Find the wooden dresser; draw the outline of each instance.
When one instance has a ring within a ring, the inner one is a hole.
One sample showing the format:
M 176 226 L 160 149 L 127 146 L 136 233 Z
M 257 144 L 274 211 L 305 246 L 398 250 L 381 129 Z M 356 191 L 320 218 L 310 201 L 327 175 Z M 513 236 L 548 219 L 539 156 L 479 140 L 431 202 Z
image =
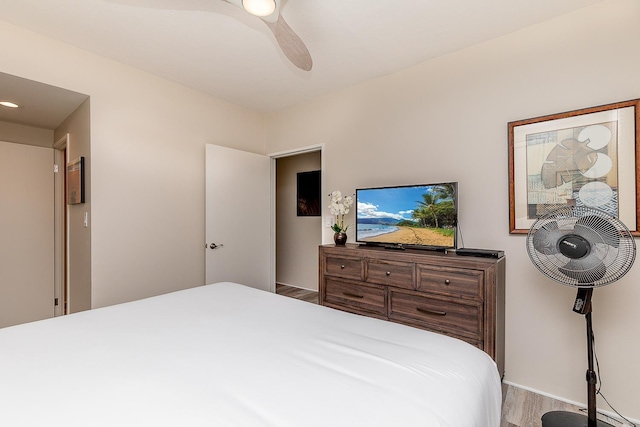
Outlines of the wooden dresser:
M 391 250 L 380 247 L 322 245 L 319 249 L 319 302 L 323 305 L 371 317 L 375 317 L 449 335 L 473 344 L 486 352 L 496 361 L 500 374 L 504 375 L 504 335 L 505 257 L 499 259 L 462 256 L 431 251 L 411 250 Z

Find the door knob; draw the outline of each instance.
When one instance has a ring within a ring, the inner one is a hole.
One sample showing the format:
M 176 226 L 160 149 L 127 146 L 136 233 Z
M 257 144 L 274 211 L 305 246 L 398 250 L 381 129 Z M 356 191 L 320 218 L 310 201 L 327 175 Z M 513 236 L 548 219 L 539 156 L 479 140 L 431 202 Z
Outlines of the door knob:
M 209 246 L 210 249 L 215 249 L 219 247 L 221 247 L 224 245 L 222 244 L 218 245 L 214 243 L 211 243 Z

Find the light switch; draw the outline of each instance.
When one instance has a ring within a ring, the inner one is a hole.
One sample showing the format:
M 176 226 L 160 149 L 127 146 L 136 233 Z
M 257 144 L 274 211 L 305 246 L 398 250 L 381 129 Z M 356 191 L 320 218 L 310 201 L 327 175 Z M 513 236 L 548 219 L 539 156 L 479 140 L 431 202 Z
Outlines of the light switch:
M 333 226 L 333 217 L 331 216 L 325 216 L 325 227 L 329 227 L 329 228 Z
M 88 226 L 88 212 L 84 212 L 84 219 L 83 223 L 85 228 L 89 227 Z

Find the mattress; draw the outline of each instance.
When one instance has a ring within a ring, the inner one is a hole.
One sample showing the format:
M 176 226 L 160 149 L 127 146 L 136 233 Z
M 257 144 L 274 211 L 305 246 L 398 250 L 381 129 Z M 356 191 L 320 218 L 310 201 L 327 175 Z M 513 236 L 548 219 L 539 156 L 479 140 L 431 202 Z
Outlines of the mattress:
M 501 389 L 497 366 L 487 354 L 463 341 L 410 327 L 330 309 L 232 283 L 217 283 L 151 298 L 27 324 L 0 329 L 0 426 L 224 426 L 331 427 L 352 426 L 496 427 L 500 425 Z

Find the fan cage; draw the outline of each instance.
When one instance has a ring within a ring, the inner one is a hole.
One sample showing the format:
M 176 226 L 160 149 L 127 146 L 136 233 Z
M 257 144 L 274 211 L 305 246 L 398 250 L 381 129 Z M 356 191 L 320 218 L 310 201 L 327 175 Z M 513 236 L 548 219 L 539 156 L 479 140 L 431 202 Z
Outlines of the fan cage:
M 556 282 L 567 286 L 583 288 L 591 288 L 605 286 L 618 280 L 628 272 L 635 260 L 635 241 L 627 227 L 618 219 L 601 210 L 588 207 L 567 206 L 548 213 L 534 222 L 529 231 L 527 239 L 527 249 L 529 257 L 538 270 Z M 558 245 L 562 237 L 576 233 L 576 227 L 582 236 L 586 236 L 589 247 L 588 254 L 584 259 L 573 259 L 563 255 Z M 536 237 L 536 233 L 540 233 L 544 240 Z

